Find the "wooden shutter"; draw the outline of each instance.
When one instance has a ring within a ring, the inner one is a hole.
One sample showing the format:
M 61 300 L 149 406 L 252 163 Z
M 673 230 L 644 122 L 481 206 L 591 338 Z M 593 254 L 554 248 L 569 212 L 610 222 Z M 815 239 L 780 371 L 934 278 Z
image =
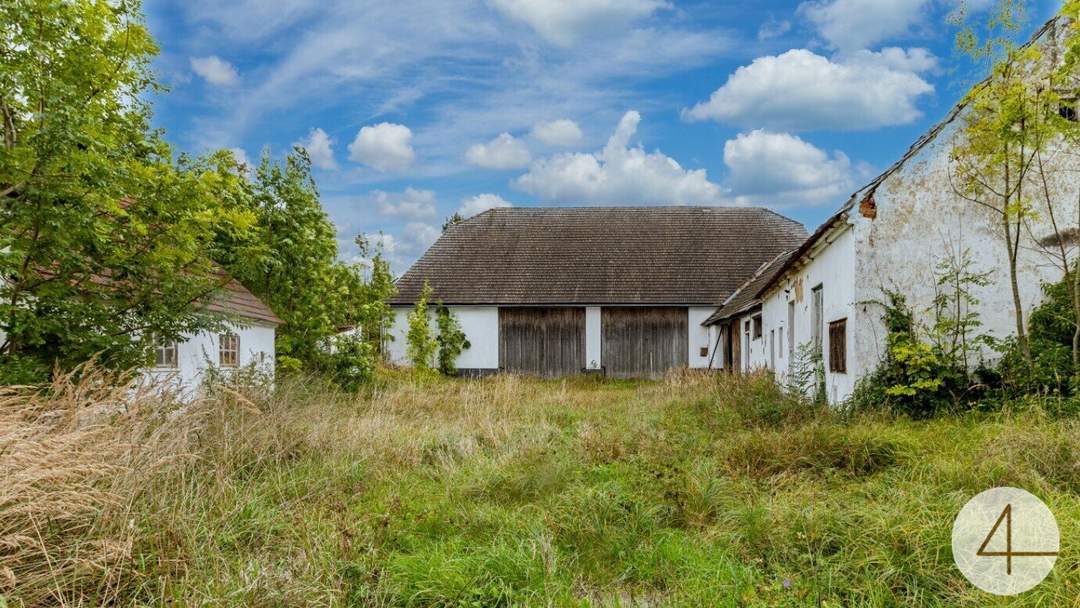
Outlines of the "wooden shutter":
M 829 363 L 830 371 L 836 373 L 846 373 L 846 318 L 830 322 L 829 327 Z

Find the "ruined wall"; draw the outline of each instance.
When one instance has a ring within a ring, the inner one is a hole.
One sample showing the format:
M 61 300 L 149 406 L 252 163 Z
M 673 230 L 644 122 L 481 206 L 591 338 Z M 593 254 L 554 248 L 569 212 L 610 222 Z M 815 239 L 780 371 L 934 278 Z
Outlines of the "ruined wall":
M 855 293 L 858 305 L 856 349 L 858 360 L 872 363 L 881 359 L 885 350 L 885 332 L 881 320 L 882 306 L 872 303 L 883 301 L 886 288 L 903 294 L 921 322 L 932 323 L 932 304 L 937 291 L 936 266 L 944 259 L 970 251 L 974 271 L 992 273 L 989 286 L 972 289 L 980 303 L 975 309 L 983 325 L 982 332 L 1000 338 L 1016 334 L 1006 249 L 999 215 L 954 194 L 950 176 L 950 150 L 961 128 L 962 114 L 872 192 L 859 193 L 860 204 L 850 211 L 856 243 L 855 266 Z M 1053 234 L 1045 202 L 1035 197 L 1031 202 L 1038 215 L 1024 226 L 1018 269 L 1025 316 L 1042 300 L 1041 283 L 1060 279 L 1062 271 L 1051 252 L 1037 244 Z M 1061 149 L 1049 155 L 1048 174 L 1057 220 L 1075 227 L 1077 223 L 1077 197 L 1080 192 L 1080 168 L 1075 150 Z M 1032 197 L 1042 189 L 1041 181 L 1025 185 Z M 987 351 L 980 356 L 992 362 L 994 353 Z

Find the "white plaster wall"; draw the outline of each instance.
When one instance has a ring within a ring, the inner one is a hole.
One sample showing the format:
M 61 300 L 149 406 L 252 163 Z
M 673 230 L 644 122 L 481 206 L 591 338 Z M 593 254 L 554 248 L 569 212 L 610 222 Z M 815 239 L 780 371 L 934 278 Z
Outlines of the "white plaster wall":
M 767 339 L 768 333 L 768 328 L 763 317 L 763 330 L 761 338 L 753 338 L 752 318 L 759 313 L 754 313 L 742 315 L 738 318 L 739 360 L 736 364 L 737 368 L 745 372 L 764 369 L 768 367 Z M 747 346 L 746 325 L 749 321 L 751 325 L 750 331 L 749 350 Z
M 456 366 L 461 369 L 498 369 L 498 308 L 494 306 L 449 306 L 450 311 L 457 317 L 462 329 L 470 343 L 470 348 L 463 351 L 456 362 Z M 409 364 L 407 350 L 408 314 L 412 311 L 412 307 L 394 307 L 394 321 L 390 331 L 391 339 L 388 346 L 388 352 L 391 363 L 401 365 Z M 429 313 L 429 321 L 432 331 L 437 331 L 434 308 Z
M 174 385 L 184 396 L 193 396 L 203 384 L 207 370 L 212 367 L 218 367 L 219 357 L 218 332 L 200 332 L 189 336 L 177 343 L 177 366 L 173 368 L 151 368 L 146 371 L 147 376 L 156 381 L 166 380 Z M 268 325 L 239 325 L 231 323 L 227 325 L 229 331 L 238 335 L 240 342 L 239 368 L 254 366 L 261 373 L 273 377 L 276 362 L 275 339 L 275 327 Z
M 929 324 L 936 283 L 935 267 L 946 258 L 968 249 L 974 262 L 973 272 L 992 272 L 990 285 L 973 289 L 982 332 L 1001 338 L 1015 334 L 1015 319 L 1006 252 L 1000 220 L 989 211 L 953 194 L 949 176 L 949 153 L 958 131 L 957 123 L 945 129 L 937 139 L 881 184 L 874 196 L 877 218 L 863 217 L 858 208 L 852 210 L 858 254 L 855 260 L 856 297 L 859 302 L 857 352 L 861 374 L 873 369 L 885 354 L 885 336 L 881 306 L 873 303 L 884 300 L 884 289 L 900 291 L 921 321 Z M 1037 216 L 1029 221 L 1030 234 L 1025 228 L 1018 263 L 1019 283 L 1025 318 L 1042 299 L 1041 283 L 1059 280 L 1063 273 L 1050 254 L 1035 242 L 1053 233 L 1044 201 L 1032 194 L 1041 191 L 1042 184 L 1027 185 Z M 1077 198 L 1080 193 L 1080 158 L 1074 152 L 1049 155 L 1050 185 L 1057 220 L 1067 226 L 1076 226 Z M 986 350 L 978 356 L 993 364 L 996 354 Z
M 689 355 L 688 360 L 690 368 L 707 368 L 715 343 L 715 336 L 708 327 L 700 325 L 717 309 L 714 307 L 688 307 L 688 343 Z M 701 348 L 707 348 L 707 354 L 701 355 Z M 713 367 L 719 367 L 718 362 L 714 360 Z
M 603 363 L 601 359 L 602 347 L 602 316 L 601 307 L 595 306 L 590 307 L 586 307 L 586 369 L 594 370 L 598 370 L 602 368 Z
M 769 361 L 767 349 L 770 329 L 777 332 L 776 344 L 775 371 L 778 381 L 785 382 L 791 369 L 791 361 L 788 333 L 788 302 L 795 301 L 794 330 L 795 351 L 812 340 L 812 288 L 821 284 L 823 305 L 821 334 L 823 353 L 829 353 L 828 323 L 847 318 L 847 373 L 833 373 L 828 368 L 828 359 L 824 358 L 826 393 L 831 403 L 838 403 L 850 396 L 860 370 L 857 351 L 853 348 L 856 302 L 854 271 L 855 257 L 855 241 L 853 229 L 846 227 L 841 232 L 823 240 L 832 243 L 806 256 L 806 265 L 790 272 L 766 294 L 762 304 L 763 324 L 763 340 L 754 358 L 763 368 Z M 779 347 L 783 333 L 783 348 Z

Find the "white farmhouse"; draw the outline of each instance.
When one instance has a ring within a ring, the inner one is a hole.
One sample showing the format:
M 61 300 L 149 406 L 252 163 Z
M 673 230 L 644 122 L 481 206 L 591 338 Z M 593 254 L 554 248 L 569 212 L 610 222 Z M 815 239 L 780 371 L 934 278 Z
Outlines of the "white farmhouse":
M 982 332 L 1001 338 L 1016 334 L 1012 290 L 999 216 L 955 194 L 950 177 L 953 163 L 950 152 L 961 133 L 965 108 L 962 104 L 912 146 L 905 156 L 854 195 L 800 246 L 764 265 L 705 324 L 722 329 L 725 359 L 736 370 L 769 369 L 782 381 L 792 372 L 792 362 L 801 347 L 819 352 L 825 369 L 825 391 L 832 404 L 850 397 L 857 381 L 874 370 L 884 356 L 886 333 L 882 317 L 886 290 L 902 293 L 915 313 L 926 323 L 938 287 L 936 269 L 943 260 L 969 252 L 976 272 L 990 272 L 990 285 L 973 289 Z M 1018 266 L 1021 298 L 1025 315 L 1042 300 L 1042 283 L 1060 280 L 1063 271 L 1045 203 L 1035 203 L 1039 215 L 1025 222 Z M 1058 221 L 1075 228 L 1080 187 L 1080 159 L 1075 150 L 1061 149 L 1048 156 L 1049 187 Z M 1066 27 L 1057 18 L 1046 24 L 1033 39 L 1051 49 L 1057 48 Z M 1062 106 L 1062 116 L 1076 120 L 1075 107 Z
M 717 334 L 702 324 L 723 300 L 763 263 L 803 242 L 807 235 L 803 225 L 765 209 L 701 207 L 588 207 L 580 208 L 496 208 L 450 227 L 399 281 L 389 353 L 394 363 L 406 363 L 407 315 L 426 281 L 434 291 L 430 304 L 442 301 L 457 317 L 471 345 L 457 360 L 458 369 L 469 375 L 503 371 L 549 376 L 598 371 L 612 377 L 655 377 L 674 367 L 705 368 L 719 363 L 713 352 Z
M 271 378 L 275 368 L 275 328 L 283 322 L 258 298 L 236 280 L 230 279 L 206 306 L 206 311 L 225 318 L 225 327 L 219 332 L 205 331 L 185 336 L 182 340 L 158 343 L 155 347 L 153 366 L 144 373 L 148 379 L 170 383 L 183 396 L 193 396 L 202 385 L 209 371 L 215 369 L 226 373 L 241 369 L 250 369 Z

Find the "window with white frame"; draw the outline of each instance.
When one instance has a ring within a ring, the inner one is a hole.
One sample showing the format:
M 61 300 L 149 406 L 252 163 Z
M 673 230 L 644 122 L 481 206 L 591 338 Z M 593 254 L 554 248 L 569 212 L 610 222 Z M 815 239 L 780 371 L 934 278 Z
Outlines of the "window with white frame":
M 219 346 L 219 365 L 222 367 L 235 367 L 239 365 L 240 339 L 238 335 L 231 333 L 223 333 L 218 336 Z
M 176 368 L 178 364 L 178 346 L 176 341 L 157 337 L 155 340 L 155 367 L 160 368 Z

